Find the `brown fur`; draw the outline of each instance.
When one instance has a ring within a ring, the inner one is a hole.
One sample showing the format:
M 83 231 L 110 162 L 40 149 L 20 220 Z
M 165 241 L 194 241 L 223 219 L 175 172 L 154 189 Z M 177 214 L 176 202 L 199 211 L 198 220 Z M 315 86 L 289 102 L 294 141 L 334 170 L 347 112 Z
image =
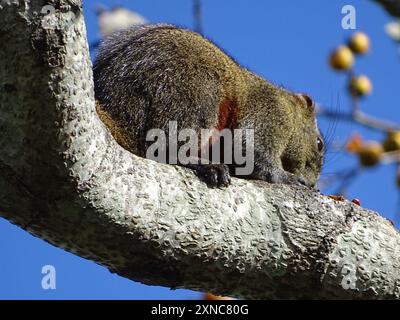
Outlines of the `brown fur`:
M 119 32 L 106 39 L 99 52 L 94 68 L 95 94 L 101 105 L 98 109 L 101 118 L 111 130 L 117 141 L 128 150 L 140 156 L 145 156 L 148 145 L 145 139 L 148 130 L 156 128 L 168 132 L 168 121 L 177 121 L 179 129 L 191 128 L 198 132 L 202 129 L 253 129 L 255 133 L 255 171 L 248 177 L 274 182 L 315 185 L 322 166 L 323 150 L 318 150 L 317 142 L 321 137 L 315 122 L 314 104 L 308 96 L 291 92 L 274 85 L 242 67 L 210 41 L 193 32 L 168 25 L 146 25 Z M 211 174 L 202 166 L 200 171 L 210 174 L 218 186 L 222 178 L 224 184 L 229 180 L 224 165 L 215 173 L 215 166 L 211 168 Z

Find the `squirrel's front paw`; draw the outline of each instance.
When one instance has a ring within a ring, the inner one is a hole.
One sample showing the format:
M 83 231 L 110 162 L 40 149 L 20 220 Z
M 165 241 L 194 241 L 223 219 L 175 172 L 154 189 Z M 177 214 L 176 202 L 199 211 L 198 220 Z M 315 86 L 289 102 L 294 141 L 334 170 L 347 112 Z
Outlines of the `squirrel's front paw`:
M 294 176 L 295 184 L 298 184 L 306 186 L 310 188 L 313 186 L 306 180 L 301 176 L 300 177 L 292 175 Z
M 300 176 L 300 177 L 286 171 L 279 169 L 271 169 L 273 170 L 268 170 L 261 175 L 261 179 L 271 183 L 278 183 L 287 184 L 302 185 L 308 187 L 312 187 L 310 183 L 307 180 Z
M 193 168 L 200 179 L 207 183 L 210 187 L 227 187 L 231 182 L 231 178 L 228 166 L 223 164 L 209 164 L 207 165 L 198 165 Z

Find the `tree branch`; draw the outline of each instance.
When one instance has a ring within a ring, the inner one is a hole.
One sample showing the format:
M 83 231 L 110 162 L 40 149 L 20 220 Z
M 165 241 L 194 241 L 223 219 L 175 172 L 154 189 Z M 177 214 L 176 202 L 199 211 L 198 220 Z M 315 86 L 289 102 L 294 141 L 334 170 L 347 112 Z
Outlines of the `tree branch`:
M 91 68 L 83 16 L 76 0 L 53 1 L 56 10 L 49 20 L 55 29 L 43 28 L 41 11 L 47 1 L 1 1 L 0 20 L 0 215 L 35 235 L 55 245 L 94 261 L 125 277 L 148 284 L 195 289 L 225 295 L 252 298 L 400 298 L 400 236 L 389 222 L 376 214 L 347 202 L 336 202 L 309 189 L 235 179 L 230 187 L 222 190 L 208 188 L 187 169 L 160 164 L 134 156 L 117 145 L 98 118 L 95 109 Z
M 398 17 L 400 17 L 400 0 L 374 0 L 383 6 L 387 12 L 393 16 Z

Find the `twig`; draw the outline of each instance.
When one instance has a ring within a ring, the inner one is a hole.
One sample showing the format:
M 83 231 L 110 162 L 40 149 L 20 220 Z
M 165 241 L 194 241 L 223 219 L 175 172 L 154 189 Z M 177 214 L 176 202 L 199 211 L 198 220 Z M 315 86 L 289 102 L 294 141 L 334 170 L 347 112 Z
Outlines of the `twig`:
M 203 34 L 202 17 L 202 9 L 201 0 L 193 0 L 193 7 L 194 25 L 194 31 L 198 32 L 199 34 Z
M 383 157 L 381 162 L 384 164 L 390 164 L 395 163 L 400 164 L 400 151 L 390 151 L 392 152 L 388 152 L 384 153 Z
M 370 129 L 378 130 L 386 132 L 393 131 L 400 131 L 400 126 L 396 124 L 378 119 L 370 116 L 356 109 L 354 112 L 344 113 L 340 112 L 332 111 L 326 109 L 320 105 L 317 105 L 316 110 L 317 110 L 317 114 L 325 117 L 338 119 L 339 120 L 349 121 L 353 121 Z

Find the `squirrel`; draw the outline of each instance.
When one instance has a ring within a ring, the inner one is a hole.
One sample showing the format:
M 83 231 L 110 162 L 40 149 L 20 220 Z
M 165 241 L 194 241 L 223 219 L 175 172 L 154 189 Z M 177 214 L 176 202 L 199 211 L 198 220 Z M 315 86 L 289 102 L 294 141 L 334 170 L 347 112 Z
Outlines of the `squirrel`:
M 135 26 L 115 33 L 106 38 L 100 46 L 93 68 L 96 104 L 96 109 L 101 119 L 121 146 L 138 156 L 145 157 L 147 145 L 145 139 L 147 130 L 156 128 L 168 131 L 168 121 L 177 121 L 178 129 L 191 128 L 199 132 L 201 128 L 217 130 L 254 129 L 254 168 L 252 173 L 244 178 L 262 180 L 272 183 L 297 184 L 315 187 L 322 167 L 324 154 L 324 142 L 316 122 L 314 102 L 307 94 L 294 93 L 273 84 L 242 67 L 212 42 L 197 33 L 168 24 Z M 234 164 L 197 164 L 185 165 L 194 170 L 200 178 L 213 187 L 229 185 Z

